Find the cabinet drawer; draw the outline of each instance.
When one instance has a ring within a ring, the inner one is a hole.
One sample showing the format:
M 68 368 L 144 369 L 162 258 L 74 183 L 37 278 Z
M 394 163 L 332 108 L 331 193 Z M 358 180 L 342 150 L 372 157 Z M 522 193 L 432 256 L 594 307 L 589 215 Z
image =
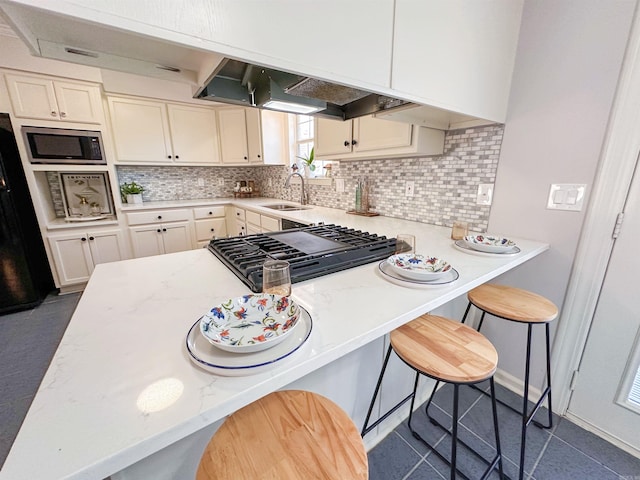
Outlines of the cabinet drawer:
M 262 232 L 266 232 L 277 231 L 281 230 L 280 223 L 279 219 L 263 215 L 262 214 L 261 219 Z
M 202 207 L 194 208 L 194 215 L 195 219 L 202 219 L 220 217 L 225 217 L 225 206 L 211 206 L 209 207 Z
M 197 241 L 201 241 L 208 240 L 214 237 L 219 238 L 226 236 L 226 226 L 224 218 L 217 218 L 215 219 L 199 220 L 195 222 L 196 232 L 196 237 Z
M 139 225 L 153 223 L 160 223 L 179 221 L 187 221 L 191 219 L 191 214 L 190 210 L 183 209 L 179 210 L 165 210 L 151 211 L 127 213 L 128 225 Z
M 234 207 L 235 209 L 233 217 L 239 220 L 245 221 L 245 210 L 237 207 Z
M 256 226 L 260 226 L 261 225 L 260 220 L 260 214 L 257 213 L 252 211 L 246 211 L 246 220 L 247 222 Z

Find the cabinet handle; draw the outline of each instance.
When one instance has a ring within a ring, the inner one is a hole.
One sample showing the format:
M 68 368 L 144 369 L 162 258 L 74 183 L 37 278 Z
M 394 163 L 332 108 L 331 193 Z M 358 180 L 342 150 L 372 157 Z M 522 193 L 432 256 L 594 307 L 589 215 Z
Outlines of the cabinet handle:
M 353 139 L 355 140 L 352 140 L 351 145 L 355 146 L 357 144 L 357 140 Z
M 344 141 L 344 146 L 347 147 L 350 145 L 350 142 L 347 140 Z
M 169 154 L 167 158 L 170 159 L 173 157 L 170 155 Z
M 90 241 L 93 241 L 94 239 L 93 235 L 92 237 L 91 235 L 89 238 Z
M 211 215 L 212 215 L 212 211 L 209 211 L 208 214 Z
M 157 233 L 161 233 L 161 229 L 157 229 Z
M 213 228 L 211 228 L 210 231 L 213 232 L 216 230 Z
M 57 112 L 55 111 L 51 111 L 51 116 L 55 117 L 57 116 Z
M 60 112 L 60 116 L 61 118 L 65 118 L 66 117 L 66 113 L 64 112 Z
M 179 155 L 176 155 L 175 158 L 178 159 L 179 159 Z
M 84 236 L 83 238 L 82 236 L 81 241 L 83 241 L 83 242 L 87 240 Z
M 238 212 L 235 213 L 237 214 L 235 215 L 240 216 L 240 213 Z
M 245 159 L 243 160 L 248 160 L 248 157 L 246 156 L 242 157 Z
M 259 154 L 258 153 L 257 158 L 261 158 L 261 155 Z
M 162 231 L 165 232 L 167 231 L 166 228 L 163 228 Z
M 162 219 L 162 217 L 163 216 L 159 215 L 158 214 L 157 219 Z

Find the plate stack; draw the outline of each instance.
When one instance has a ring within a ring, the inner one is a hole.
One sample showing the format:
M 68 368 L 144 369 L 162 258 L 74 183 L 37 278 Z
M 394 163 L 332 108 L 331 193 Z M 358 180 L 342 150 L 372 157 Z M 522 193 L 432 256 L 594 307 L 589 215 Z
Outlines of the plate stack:
M 446 261 L 436 257 L 422 255 L 411 253 L 393 255 L 379 264 L 379 269 L 383 276 L 394 283 L 406 286 L 427 286 L 442 285 L 450 283 L 456 280 L 459 276 L 458 272 Z

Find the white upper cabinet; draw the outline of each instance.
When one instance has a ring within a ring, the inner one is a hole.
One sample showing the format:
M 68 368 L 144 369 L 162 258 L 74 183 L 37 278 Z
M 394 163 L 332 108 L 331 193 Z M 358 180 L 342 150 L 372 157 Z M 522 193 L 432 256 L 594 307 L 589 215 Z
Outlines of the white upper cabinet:
M 102 124 L 103 114 L 100 91 L 97 86 L 65 81 L 54 80 L 43 77 L 37 77 L 6 74 L 9 92 L 15 115 L 20 117 L 69 122 Z
M 215 110 L 211 109 L 186 106 L 182 105 L 167 104 L 174 156 L 175 162 L 186 163 L 219 163 L 218 131 Z
M 246 108 L 240 107 L 235 108 L 223 108 L 218 111 L 220 139 L 221 147 L 221 158 L 223 163 L 249 163 L 249 158 L 247 137 Z
M 224 164 L 284 164 L 288 154 L 287 141 L 287 115 L 283 113 L 244 107 L 227 107 L 218 109 L 221 159 Z
M 396 0 L 392 77 L 391 89 L 422 103 L 499 122 L 504 122 L 514 64 L 523 4 L 523 0 L 494 0 L 490 2 L 471 0 Z
M 316 119 L 315 147 L 316 156 L 322 160 L 381 158 L 399 157 L 412 155 L 416 156 L 437 155 L 443 153 L 444 141 L 444 132 L 442 131 L 399 122 L 384 120 L 370 116 L 366 116 L 348 121 L 344 121 L 320 118 Z
M 215 110 L 211 108 L 203 108 L 126 98 L 110 97 L 108 102 L 118 163 L 128 163 L 215 164 L 219 162 L 218 137 Z
M 172 162 L 172 154 L 168 121 L 164 103 L 116 98 L 109 98 L 108 101 L 117 160 L 121 162 L 159 162 L 168 163 Z

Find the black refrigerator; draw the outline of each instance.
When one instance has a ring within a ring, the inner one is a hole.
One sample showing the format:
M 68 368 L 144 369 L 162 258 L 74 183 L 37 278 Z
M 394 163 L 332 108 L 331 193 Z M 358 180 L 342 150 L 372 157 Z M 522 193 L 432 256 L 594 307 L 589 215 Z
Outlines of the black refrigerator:
M 24 171 L 10 120 L 9 114 L 0 113 L 0 315 L 37 306 L 55 288 Z

